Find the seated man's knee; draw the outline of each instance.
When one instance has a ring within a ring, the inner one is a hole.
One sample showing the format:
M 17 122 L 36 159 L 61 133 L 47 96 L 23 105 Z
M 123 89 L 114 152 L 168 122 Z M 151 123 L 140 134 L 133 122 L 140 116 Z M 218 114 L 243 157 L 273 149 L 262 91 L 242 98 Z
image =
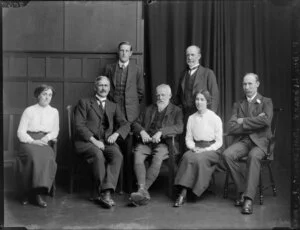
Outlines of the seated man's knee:
M 122 161 L 123 160 L 123 156 L 122 152 L 118 150 L 119 151 L 115 151 L 114 156 L 115 158 Z
M 251 160 L 260 161 L 264 156 L 264 152 L 263 154 L 262 150 L 252 150 L 249 152 L 248 159 Z
M 152 163 L 153 164 L 161 165 L 164 159 L 166 159 L 166 157 L 163 157 L 165 156 L 155 154 L 154 156 L 153 154 Z
M 102 151 L 100 150 L 96 151 L 91 152 L 91 156 L 92 155 L 94 160 L 101 161 L 105 160 L 104 159 L 104 156 Z
M 221 156 L 222 156 L 224 160 L 234 160 L 234 155 L 235 155 L 232 149 L 230 147 L 228 148 L 227 148 L 222 152 Z

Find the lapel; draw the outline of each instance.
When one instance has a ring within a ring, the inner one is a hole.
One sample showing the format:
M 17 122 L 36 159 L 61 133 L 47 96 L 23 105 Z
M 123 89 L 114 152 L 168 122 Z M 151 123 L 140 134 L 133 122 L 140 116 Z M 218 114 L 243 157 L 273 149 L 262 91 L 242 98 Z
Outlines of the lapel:
M 112 82 L 115 88 L 116 86 L 116 70 L 118 63 L 118 62 L 111 65 L 112 69 L 112 74 L 113 72 L 112 77 Z
M 249 108 L 249 114 L 253 115 L 254 116 L 256 115 L 257 111 L 258 108 L 259 110 L 259 105 L 261 104 L 262 100 L 262 94 L 261 96 L 258 92 L 257 94 L 253 100 L 251 102 Z
M 163 123 L 165 123 L 165 119 L 166 121 L 168 117 L 172 110 L 173 106 L 173 105 L 170 101 L 168 105 L 169 106 L 167 106 L 165 115 L 163 119 Z
M 99 117 L 102 118 L 103 115 L 98 104 L 95 95 L 92 99 L 91 97 L 91 106 Z
M 130 64 L 130 60 L 129 63 L 127 67 L 128 69 L 128 73 L 126 81 L 126 88 L 127 90 L 129 86 L 130 87 L 129 81 L 130 83 L 132 76 L 134 76 L 135 69 L 133 65 Z
M 197 68 L 195 75 L 196 73 L 195 79 L 194 77 L 193 90 L 193 96 L 195 93 L 195 91 L 199 88 L 195 86 L 198 84 L 202 85 L 201 82 L 202 80 L 203 82 L 203 77 L 202 77 L 204 74 L 205 68 L 203 66 L 199 65 L 198 70 Z
M 184 72 L 183 79 L 181 83 L 182 92 L 186 91 L 185 90 L 185 83 L 186 79 L 188 76 L 188 70 L 185 70 Z
M 151 116 L 150 118 L 149 127 L 151 125 L 154 119 L 156 111 L 157 111 L 157 106 L 158 105 L 154 104 L 153 105 L 150 112 Z
M 105 106 L 105 110 L 104 112 L 107 116 L 109 122 L 110 124 L 111 119 L 113 116 L 113 103 L 110 102 L 112 101 L 106 100 Z
M 240 101 L 240 106 L 243 113 L 245 117 L 248 116 L 248 102 L 246 98 L 246 95 L 244 99 Z

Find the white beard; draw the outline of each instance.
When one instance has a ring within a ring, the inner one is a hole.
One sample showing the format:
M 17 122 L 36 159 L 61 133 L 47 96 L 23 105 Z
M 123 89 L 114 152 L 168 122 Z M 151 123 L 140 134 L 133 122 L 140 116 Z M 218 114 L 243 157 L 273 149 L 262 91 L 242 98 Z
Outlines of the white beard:
M 158 110 L 160 112 L 164 110 L 168 105 L 170 103 L 166 102 L 157 102 Z

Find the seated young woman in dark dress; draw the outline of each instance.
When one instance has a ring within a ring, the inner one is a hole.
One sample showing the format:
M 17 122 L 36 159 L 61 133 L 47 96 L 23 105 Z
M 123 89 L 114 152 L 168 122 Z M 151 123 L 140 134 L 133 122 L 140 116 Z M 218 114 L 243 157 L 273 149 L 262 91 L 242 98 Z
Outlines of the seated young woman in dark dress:
M 34 95 L 37 99 L 37 103 L 26 108 L 21 117 L 17 133 L 17 135 L 21 143 L 20 146 L 20 150 L 17 157 L 17 171 L 21 188 L 22 196 L 22 204 L 26 205 L 32 196 L 34 202 L 41 207 L 46 207 L 47 203 L 43 199 L 41 195 L 50 191 L 56 174 L 57 166 L 55 159 L 55 155 L 54 151 L 49 144 L 50 141 L 57 138 L 59 131 L 59 114 L 57 109 L 50 106 L 51 100 L 55 93 L 53 86 L 41 85 L 34 90 Z
M 187 190 L 190 189 L 196 196 L 200 197 L 203 192 L 208 188 L 212 175 L 217 165 L 220 161 L 220 154 L 218 150 L 220 149 L 223 143 L 223 133 L 222 122 L 219 116 L 215 114 L 212 110 L 207 109 L 211 102 L 211 96 L 207 90 L 202 90 L 195 93 L 195 104 L 198 111 L 188 117 L 186 135 L 185 139 L 186 145 L 189 150 L 185 152 L 180 162 L 178 170 L 175 179 L 175 185 L 179 187 L 180 192 L 174 204 L 174 207 L 179 207 L 183 205 L 186 199 Z

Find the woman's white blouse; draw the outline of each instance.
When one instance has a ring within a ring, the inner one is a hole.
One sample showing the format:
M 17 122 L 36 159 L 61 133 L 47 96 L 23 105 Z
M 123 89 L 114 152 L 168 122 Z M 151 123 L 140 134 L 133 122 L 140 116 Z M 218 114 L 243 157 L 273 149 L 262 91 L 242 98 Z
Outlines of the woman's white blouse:
M 223 142 L 223 127 L 222 122 L 219 116 L 217 115 L 212 111 L 208 109 L 205 113 L 201 115 L 197 112 L 189 116 L 187 124 L 187 128 L 186 135 L 185 139 L 187 148 L 192 150 L 195 146 L 195 141 L 211 141 L 215 140 L 215 142 L 211 146 L 207 147 L 206 148 L 207 151 L 220 149 L 219 148 L 222 146 Z
M 40 106 L 39 104 L 35 104 L 26 108 L 23 113 L 20 120 L 19 126 L 17 131 L 17 135 L 20 141 L 26 143 L 31 143 L 33 140 L 30 135 L 27 134 L 27 131 L 36 132 L 45 132 L 47 133 L 46 137 L 50 140 L 54 139 L 58 136 L 59 130 L 59 114 L 57 109 L 52 107 L 49 105 L 45 107 Z

